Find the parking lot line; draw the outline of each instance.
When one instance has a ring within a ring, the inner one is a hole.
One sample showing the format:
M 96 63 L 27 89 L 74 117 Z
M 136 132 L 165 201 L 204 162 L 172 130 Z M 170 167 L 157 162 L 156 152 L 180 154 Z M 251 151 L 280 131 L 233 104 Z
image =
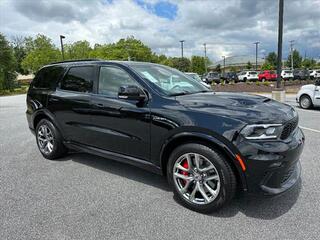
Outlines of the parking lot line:
M 305 130 L 312 131 L 318 133 L 320 133 L 320 130 L 318 130 L 314 129 L 301 126 L 299 126 L 300 128 Z

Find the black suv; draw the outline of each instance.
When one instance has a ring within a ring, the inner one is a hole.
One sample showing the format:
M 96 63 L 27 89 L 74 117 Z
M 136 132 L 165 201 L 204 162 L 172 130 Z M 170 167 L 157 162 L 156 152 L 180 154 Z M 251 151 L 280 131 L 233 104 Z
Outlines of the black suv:
M 165 66 L 149 63 L 88 60 L 57 63 L 43 67 L 36 75 L 29 89 L 27 97 L 27 118 L 30 129 L 35 133 L 38 147 L 43 156 L 48 159 L 55 159 L 63 156 L 70 149 L 98 155 L 111 159 L 128 163 L 167 176 L 175 194 L 182 204 L 191 209 L 202 212 L 209 212 L 219 208 L 233 197 L 237 189 L 250 192 L 272 195 L 281 193 L 292 187 L 300 177 L 300 166 L 299 159 L 304 143 L 304 136 L 298 125 L 298 117 L 294 108 L 265 97 L 231 93 L 215 93 L 177 70 Z

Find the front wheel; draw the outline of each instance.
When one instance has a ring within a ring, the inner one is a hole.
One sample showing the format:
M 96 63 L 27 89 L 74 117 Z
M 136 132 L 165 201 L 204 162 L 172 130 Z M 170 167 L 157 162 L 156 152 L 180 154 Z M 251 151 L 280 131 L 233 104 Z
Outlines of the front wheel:
M 220 153 L 204 145 L 191 143 L 180 146 L 174 150 L 169 159 L 167 169 L 167 175 L 169 183 L 172 185 L 174 193 L 177 198 L 183 205 L 192 210 L 204 213 L 209 213 L 218 209 L 231 200 L 235 193 L 236 189 L 236 178 L 229 164 L 224 156 Z
M 311 98 L 309 97 L 310 96 L 304 95 L 300 97 L 299 104 L 301 108 L 306 109 L 307 109 L 311 108 L 312 104 Z

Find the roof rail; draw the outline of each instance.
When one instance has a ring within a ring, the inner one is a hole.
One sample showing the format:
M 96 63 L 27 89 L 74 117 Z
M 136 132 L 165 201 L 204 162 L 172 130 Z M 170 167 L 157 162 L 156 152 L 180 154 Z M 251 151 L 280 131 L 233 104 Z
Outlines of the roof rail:
M 74 60 L 68 60 L 56 62 L 50 63 L 53 64 L 65 63 L 72 62 L 79 62 L 94 61 L 103 61 L 100 59 L 76 59 Z

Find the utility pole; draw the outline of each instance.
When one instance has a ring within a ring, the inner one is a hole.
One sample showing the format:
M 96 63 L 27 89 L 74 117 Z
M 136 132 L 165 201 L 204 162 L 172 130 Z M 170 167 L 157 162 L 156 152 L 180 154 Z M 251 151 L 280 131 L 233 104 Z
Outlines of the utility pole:
M 256 42 L 254 43 L 256 46 L 256 67 L 255 69 L 257 72 L 258 68 L 258 46 L 260 43 L 261 42 Z
M 61 40 L 65 38 L 65 36 L 61 35 L 60 36 L 61 50 L 62 56 L 62 60 L 64 60 L 64 51 L 63 40 Z
M 207 54 L 206 43 L 202 44 L 204 45 L 204 56 L 205 58 L 204 59 L 205 73 L 207 73 Z
M 225 75 L 225 70 L 226 60 L 226 56 L 222 56 L 223 60 L 223 78 Z
M 278 52 L 277 71 L 277 86 L 276 84 L 277 89 L 280 89 L 281 85 L 281 79 L 282 61 L 282 51 L 283 33 L 283 20 L 284 4 L 284 0 L 279 0 L 279 13 L 278 32 Z
M 293 67 L 293 46 L 295 41 L 294 40 L 290 40 L 292 41 L 288 41 L 290 42 L 290 46 L 291 58 L 291 70 L 293 71 L 294 70 Z
M 181 58 L 183 58 L 183 49 L 185 40 L 180 40 L 181 46 Z

